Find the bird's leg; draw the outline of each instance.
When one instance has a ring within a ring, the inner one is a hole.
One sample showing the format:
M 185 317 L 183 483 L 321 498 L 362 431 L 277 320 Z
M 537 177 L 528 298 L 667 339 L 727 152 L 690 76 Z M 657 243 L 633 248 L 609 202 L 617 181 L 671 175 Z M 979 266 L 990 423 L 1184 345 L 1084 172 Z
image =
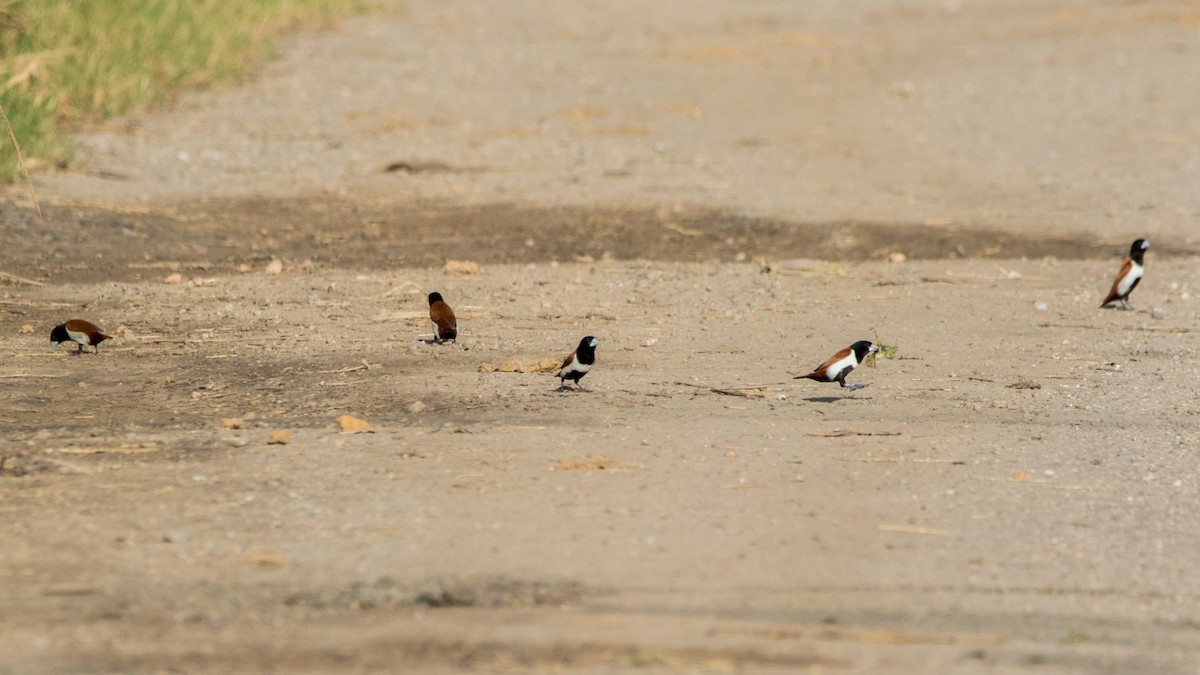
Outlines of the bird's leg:
M 1123 309 L 1127 311 L 1132 311 L 1133 309 L 1131 305 L 1125 297 L 1121 299 Z
M 841 375 L 836 380 L 842 387 L 850 391 L 854 391 L 862 388 L 866 386 L 865 384 L 849 384 L 845 382 L 845 375 Z

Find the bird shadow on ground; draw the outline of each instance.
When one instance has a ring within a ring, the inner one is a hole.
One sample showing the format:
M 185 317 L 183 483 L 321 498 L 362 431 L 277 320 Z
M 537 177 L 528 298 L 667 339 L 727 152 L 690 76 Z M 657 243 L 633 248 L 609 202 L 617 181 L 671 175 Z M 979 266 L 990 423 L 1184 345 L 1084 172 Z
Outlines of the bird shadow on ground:
M 839 401 L 857 399 L 857 397 L 852 395 L 845 396 L 824 396 L 808 397 L 801 400 L 816 403 L 835 403 Z

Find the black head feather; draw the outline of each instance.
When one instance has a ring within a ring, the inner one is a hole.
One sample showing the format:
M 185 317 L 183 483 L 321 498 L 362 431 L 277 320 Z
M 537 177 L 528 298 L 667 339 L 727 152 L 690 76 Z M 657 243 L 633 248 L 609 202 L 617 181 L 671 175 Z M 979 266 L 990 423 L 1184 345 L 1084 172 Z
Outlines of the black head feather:
M 581 363 L 589 365 L 593 364 L 595 360 L 595 349 L 598 344 L 598 339 L 593 336 L 586 336 L 581 341 L 576 351 L 576 356 Z
M 1144 264 L 1143 261 L 1143 257 L 1145 252 L 1149 246 L 1148 240 L 1139 238 L 1132 243 L 1130 250 L 1130 258 L 1140 265 Z
M 851 345 L 851 348 L 855 355 L 857 361 L 861 363 L 867 354 L 878 350 L 878 348 L 871 342 L 867 340 L 860 340 Z
M 65 323 L 57 325 L 53 328 L 50 337 L 51 344 L 56 347 L 60 343 L 71 341 L 71 339 L 67 332 Z
M 442 295 L 437 292 L 431 292 L 428 297 L 428 303 L 431 305 L 439 301 L 444 301 Z

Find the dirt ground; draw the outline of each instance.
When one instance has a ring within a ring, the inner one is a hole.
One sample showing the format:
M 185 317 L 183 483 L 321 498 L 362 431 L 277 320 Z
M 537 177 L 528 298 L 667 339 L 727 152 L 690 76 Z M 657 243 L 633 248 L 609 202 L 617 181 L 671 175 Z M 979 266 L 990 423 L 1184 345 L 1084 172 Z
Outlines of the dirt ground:
M 1192 673 L 1200 659 L 1198 348 L 1200 89 L 1200 15 L 1186 2 L 695 2 L 479 3 L 413 0 L 287 40 L 274 64 L 237 86 L 190 94 L 170 108 L 80 132 L 81 154 L 71 171 L 35 175 L 40 219 L 24 186 L 8 189 L 0 220 L 0 672 L 553 672 Z M 898 348 L 850 376 L 859 392 L 792 378 L 858 338 Z M 550 373 L 502 371 L 562 358 L 587 334 L 601 340 L 587 392 L 559 392 Z M 1096 309 L 1131 240 L 1150 237 L 1146 279 L 1131 297 L 1135 312 Z M 70 317 L 89 318 L 118 336 L 91 355 L 48 346 L 49 328 Z M 435 289 L 456 308 L 463 330 L 458 344 L 430 345 L 425 295 Z M 342 433 L 341 415 L 367 420 L 369 433 Z M 470 275 L 446 270 L 448 259 L 478 263 Z

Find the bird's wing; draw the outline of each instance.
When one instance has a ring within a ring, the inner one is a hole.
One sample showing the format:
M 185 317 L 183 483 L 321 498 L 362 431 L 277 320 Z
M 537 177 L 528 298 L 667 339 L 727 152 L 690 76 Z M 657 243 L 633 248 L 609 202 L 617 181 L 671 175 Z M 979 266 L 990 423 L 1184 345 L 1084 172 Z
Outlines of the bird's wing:
M 576 356 L 576 352 L 573 351 L 571 354 L 566 357 L 562 364 L 558 373 L 560 376 L 572 362 Z
M 1120 287 L 1122 280 L 1132 271 L 1133 262 L 1131 258 L 1125 257 L 1122 266 L 1115 278 L 1109 293 L 1101 304 L 1106 304 L 1121 297 Z
M 438 302 L 430 307 L 430 318 L 442 331 L 456 331 L 456 318 L 453 311 L 448 305 L 443 302 Z
M 838 362 L 850 356 L 853 352 L 851 348 L 847 347 L 839 351 L 832 356 L 815 369 L 814 372 L 824 372 Z

